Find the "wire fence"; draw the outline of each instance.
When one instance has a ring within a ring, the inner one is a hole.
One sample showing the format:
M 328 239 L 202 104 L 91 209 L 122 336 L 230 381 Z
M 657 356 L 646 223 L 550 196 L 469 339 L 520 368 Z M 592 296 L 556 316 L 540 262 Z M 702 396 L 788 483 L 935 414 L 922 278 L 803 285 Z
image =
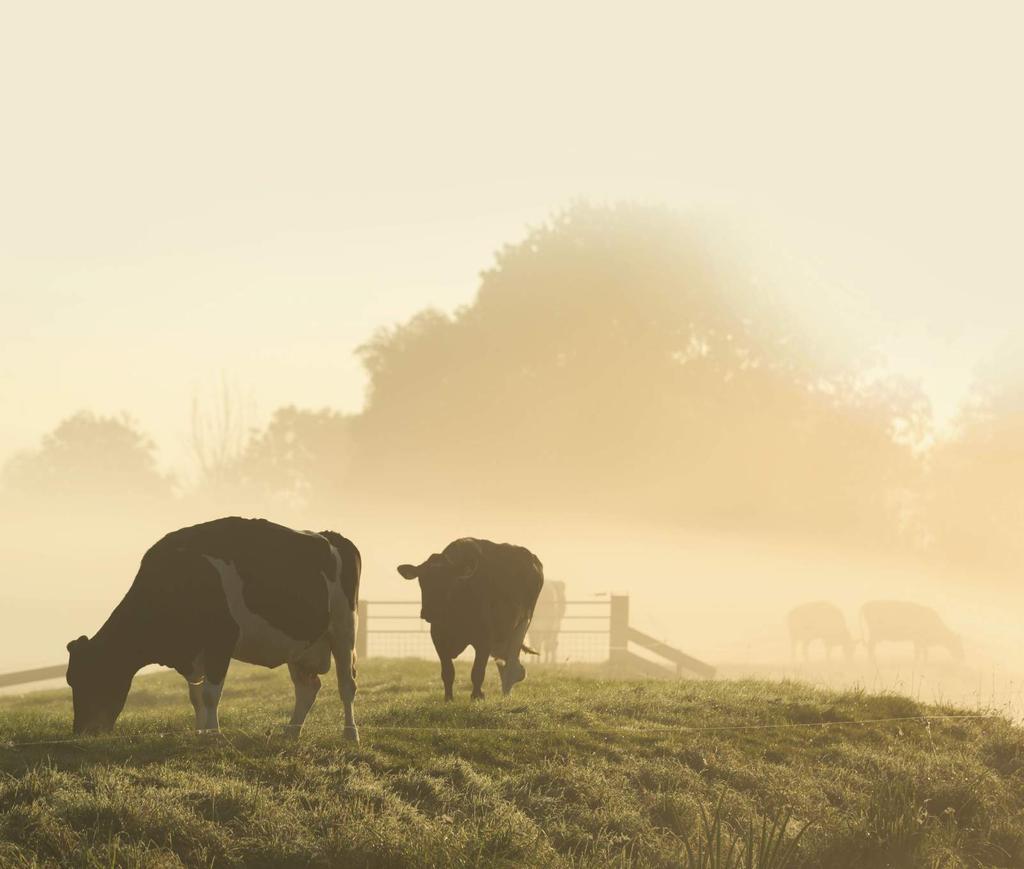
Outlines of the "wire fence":
M 563 613 L 553 617 L 542 611 L 535 613 L 534 624 L 527 636 L 527 643 L 540 652 L 543 661 L 562 663 L 599 663 L 608 661 L 611 655 L 611 600 L 565 600 Z M 420 619 L 420 602 L 415 600 L 360 601 L 360 642 L 356 645 L 360 657 L 378 657 L 435 659 L 436 655 L 431 638 L 429 625 Z M 473 655 L 471 649 L 462 654 Z

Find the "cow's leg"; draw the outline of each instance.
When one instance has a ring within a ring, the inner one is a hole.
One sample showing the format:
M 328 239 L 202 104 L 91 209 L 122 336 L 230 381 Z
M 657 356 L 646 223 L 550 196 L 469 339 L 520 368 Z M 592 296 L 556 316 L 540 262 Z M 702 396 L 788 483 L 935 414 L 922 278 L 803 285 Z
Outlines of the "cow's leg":
M 286 734 L 298 738 L 302 727 L 308 713 L 314 704 L 321 685 L 320 677 L 315 673 L 306 671 L 297 667 L 289 662 L 289 672 L 293 683 L 295 695 L 295 705 L 292 717 L 286 728 Z
M 209 678 L 201 687 L 201 693 L 205 714 L 205 719 L 200 731 L 215 732 L 219 731 L 218 707 L 223 688 L 223 681 L 218 683 Z
M 521 647 L 524 641 L 529 625 L 529 619 L 525 619 L 513 630 L 509 645 L 509 649 L 504 666 L 499 666 L 503 693 L 507 695 L 511 692 L 514 685 L 526 678 L 526 669 L 520 661 Z
M 454 661 L 448 657 L 441 657 L 441 675 L 444 687 L 445 697 L 446 702 L 453 700 L 453 688 L 455 677 L 455 670 Z
M 204 679 L 197 682 L 187 680 L 190 701 L 193 707 L 195 713 L 196 729 L 201 730 L 205 728 L 206 714 L 202 695 L 204 684 Z
M 343 738 L 359 742 L 359 736 L 353 713 L 353 704 L 357 689 L 355 677 L 355 655 L 356 613 L 347 606 L 342 606 L 331 615 L 331 646 L 337 674 L 339 692 L 343 705 L 345 722 Z
M 482 688 L 486 672 L 486 668 L 489 655 L 489 649 L 485 646 L 474 647 L 475 653 L 474 661 L 471 672 L 472 691 L 471 695 L 471 699 L 478 700 L 484 699 L 484 693 Z
M 205 678 L 202 663 L 202 656 L 200 655 L 187 667 L 177 669 L 185 679 L 188 686 L 189 698 L 195 714 L 196 729 L 201 730 L 205 728 L 205 708 L 202 697 L 202 691 Z
M 201 687 L 201 697 L 205 711 L 205 721 L 202 730 L 215 732 L 219 730 L 218 706 L 237 636 L 237 630 L 231 633 L 226 632 L 208 645 L 203 654 L 205 674 L 205 681 Z

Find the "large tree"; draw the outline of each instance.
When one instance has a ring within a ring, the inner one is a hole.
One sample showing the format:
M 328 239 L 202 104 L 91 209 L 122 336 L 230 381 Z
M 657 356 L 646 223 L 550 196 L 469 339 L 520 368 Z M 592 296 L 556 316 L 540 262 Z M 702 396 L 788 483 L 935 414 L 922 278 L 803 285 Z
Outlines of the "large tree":
M 427 310 L 404 324 L 379 333 L 360 350 L 370 377 L 368 404 L 358 426 L 362 482 L 399 493 L 422 491 L 430 498 L 477 499 L 618 512 L 650 518 L 739 519 L 764 523 L 884 526 L 893 496 L 911 483 L 916 463 L 908 443 L 927 423 L 927 405 L 911 385 L 860 381 L 851 370 L 816 358 L 772 298 L 708 253 L 697 228 L 666 209 L 634 206 L 598 207 L 578 204 L 500 252 L 482 280 L 475 301 L 451 316 Z

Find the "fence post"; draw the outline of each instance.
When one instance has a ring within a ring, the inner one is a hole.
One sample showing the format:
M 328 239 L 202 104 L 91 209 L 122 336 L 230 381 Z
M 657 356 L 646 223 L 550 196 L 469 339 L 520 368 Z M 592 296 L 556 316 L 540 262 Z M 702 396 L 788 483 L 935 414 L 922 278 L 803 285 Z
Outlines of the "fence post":
M 609 662 L 613 664 L 623 663 L 626 659 L 628 652 L 629 612 L 629 595 L 611 595 L 610 600 L 609 639 Z
M 355 642 L 355 650 L 357 659 L 361 661 L 366 659 L 368 642 L 367 641 L 368 607 L 367 601 L 358 601 L 358 617 Z

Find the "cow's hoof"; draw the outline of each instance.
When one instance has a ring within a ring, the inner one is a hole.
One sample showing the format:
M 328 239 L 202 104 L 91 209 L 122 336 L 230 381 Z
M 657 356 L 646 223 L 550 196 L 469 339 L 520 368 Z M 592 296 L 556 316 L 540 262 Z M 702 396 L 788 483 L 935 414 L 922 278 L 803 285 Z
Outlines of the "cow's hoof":
M 301 735 L 302 725 L 293 725 L 289 724 L 284 726 L 283 731 L 285 738 L 295 741 L 297 741 Z
M 484 700 L 485 696 L 482 691 L 471 694 L 471 701 L 477 701 Z
M 357 727 L 353 725 L 349 726 L 345 726 L 343 733 L 344 740 L 357 743 L 360 741 Z

